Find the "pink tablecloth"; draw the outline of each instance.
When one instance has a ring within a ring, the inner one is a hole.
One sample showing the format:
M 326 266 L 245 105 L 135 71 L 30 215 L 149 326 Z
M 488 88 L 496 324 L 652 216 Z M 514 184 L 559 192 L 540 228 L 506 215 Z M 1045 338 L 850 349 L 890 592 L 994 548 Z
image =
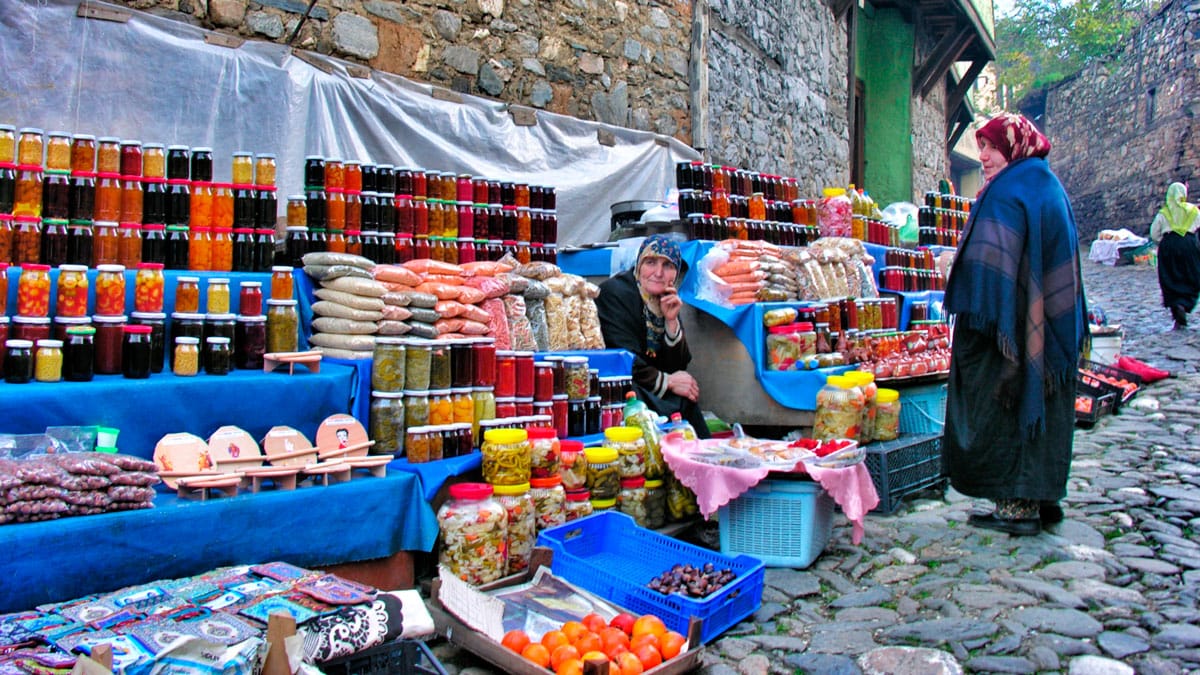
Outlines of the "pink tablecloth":
M 695 493 L 701 514 L 707 519 L 720 508 L 754 486 L 771 472 L 782 469 L 762 467 L 747 469 L 713 465 L 691 459 L 686 452 L 690 444 L 720 445 L 720 440 L 690 441 L 684 440 L 677 435 L 669 435 L 663 438 L 662 453 L 675 476 Z M 866 466 L 862 463 L 843 468 L 817 468 L 800 462 L 790 471 L 807 473 L 827 491 L 853 525 L 852 542 L 858 545 L 863 535 L 863 517 L 879 503 L 879 498 Z

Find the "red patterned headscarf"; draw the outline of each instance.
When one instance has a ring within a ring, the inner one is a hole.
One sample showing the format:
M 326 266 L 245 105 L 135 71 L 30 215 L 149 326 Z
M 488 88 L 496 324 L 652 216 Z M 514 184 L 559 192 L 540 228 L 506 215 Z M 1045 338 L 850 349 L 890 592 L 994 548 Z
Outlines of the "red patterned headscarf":
M 1010 113 L 1001 113 L 992 118 L 976 132 L 976 139 L 985 138 L 1005 156 L 1009 162 L 1028 157 L 1045 157 L 1051 149 L 1051 143 L 1028 119 L 1021 115 Z

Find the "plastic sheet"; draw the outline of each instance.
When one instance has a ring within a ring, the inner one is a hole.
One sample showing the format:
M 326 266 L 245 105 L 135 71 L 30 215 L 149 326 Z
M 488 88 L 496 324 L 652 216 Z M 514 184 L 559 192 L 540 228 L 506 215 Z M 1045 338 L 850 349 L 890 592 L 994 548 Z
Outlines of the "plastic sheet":
M 0 3 L 0 62 L 5 63 L 6 79 L 0 94 L 3 123 L 214 149 L 214 181 L 230 181 L 232 152 L 241 150 L 278 155 L 277 180 L 281 195 L 302 189 L 304 156 L 311 154 L 463 173 L 557 187 L 560 246 L 606 240 L 610 232 L 608 203 L 659 198 L 674 186 L 674 162 L 699 159 L 699 153 L 673 138 L 538 111 L 536 126 L 516 126 L 505 103 L 462 94 L 462 104 L 432 98 L 432 86 L 373 70 L 367 78 L 351 77 L 342 61 L 306 51 L 305 58 L 329 66 L 329 74 L 294 55 L 286 45 L 251 40 L 234 49 L 204 42 L 205 29 L 121 7 L 131 18 L 126 23 L 77 18 L 78 0 Z M 598 143 L 598 130 L 612 131 L 616 143 L 605 147 Z M 89 5 L 116 8 L 93 0 Z

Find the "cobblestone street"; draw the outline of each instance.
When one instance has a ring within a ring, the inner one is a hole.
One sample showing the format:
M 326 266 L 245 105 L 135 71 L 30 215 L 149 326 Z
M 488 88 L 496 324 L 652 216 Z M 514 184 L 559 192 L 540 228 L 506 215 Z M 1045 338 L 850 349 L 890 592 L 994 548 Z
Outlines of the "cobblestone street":
M 1200 672 L 1200 548 L 1195 531 L 1200 521 L 1200 449 L 1193 441 L 1200 414 L 1200 327 L 1170 332 L 1171 319 L 1162 306 L 1153 267 L 1105 267 L 1087 261 L 1083 251 L 1085 281 L 1089 302 L 1125 328 L 1124 352 L 1177 375 L 1148 387 L 1118 416 L 1105 417 L 1092 429 L 1077 429 L 1065 521 L 1051 532 L 1021 539 L 968 526 L 968 514 L 991 506 L 949 491 L 943 501 L 935 494 L 903 504 L 894 515 L 869 515 L 862 545 L 851 545 L 849 524 L 839 513 L 829 547 L 808 570 L 768 569 L 762 609 L 708 646 L 702 672 L 710 675 L 784 673 L 1011 673 L 1162 674 Z M 435 651 L 453 673 L 486 673 L 487 666 L 444 642 Z

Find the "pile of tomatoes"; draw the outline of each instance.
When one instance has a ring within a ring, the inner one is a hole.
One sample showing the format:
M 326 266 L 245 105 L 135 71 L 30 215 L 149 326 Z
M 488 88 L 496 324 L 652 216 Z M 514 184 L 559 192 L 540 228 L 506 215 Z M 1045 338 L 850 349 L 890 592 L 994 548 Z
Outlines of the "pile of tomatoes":
M 559 675 L 582 675 L 584 661 L 608 661 L 610 675 L 638 675 L 678 655 L 686 646 L 686 637 L 668 629 L 659 617 L 649 614 L 638 617 L 622 612 L 607 623 L 600 615 L 592 613 L 577 621 L 567 621 L 559 629 L 546 632 L 539 642 L 533 642 L 523 630 L 511 630 L 503 636 L 502 644 L 522 657 Z

